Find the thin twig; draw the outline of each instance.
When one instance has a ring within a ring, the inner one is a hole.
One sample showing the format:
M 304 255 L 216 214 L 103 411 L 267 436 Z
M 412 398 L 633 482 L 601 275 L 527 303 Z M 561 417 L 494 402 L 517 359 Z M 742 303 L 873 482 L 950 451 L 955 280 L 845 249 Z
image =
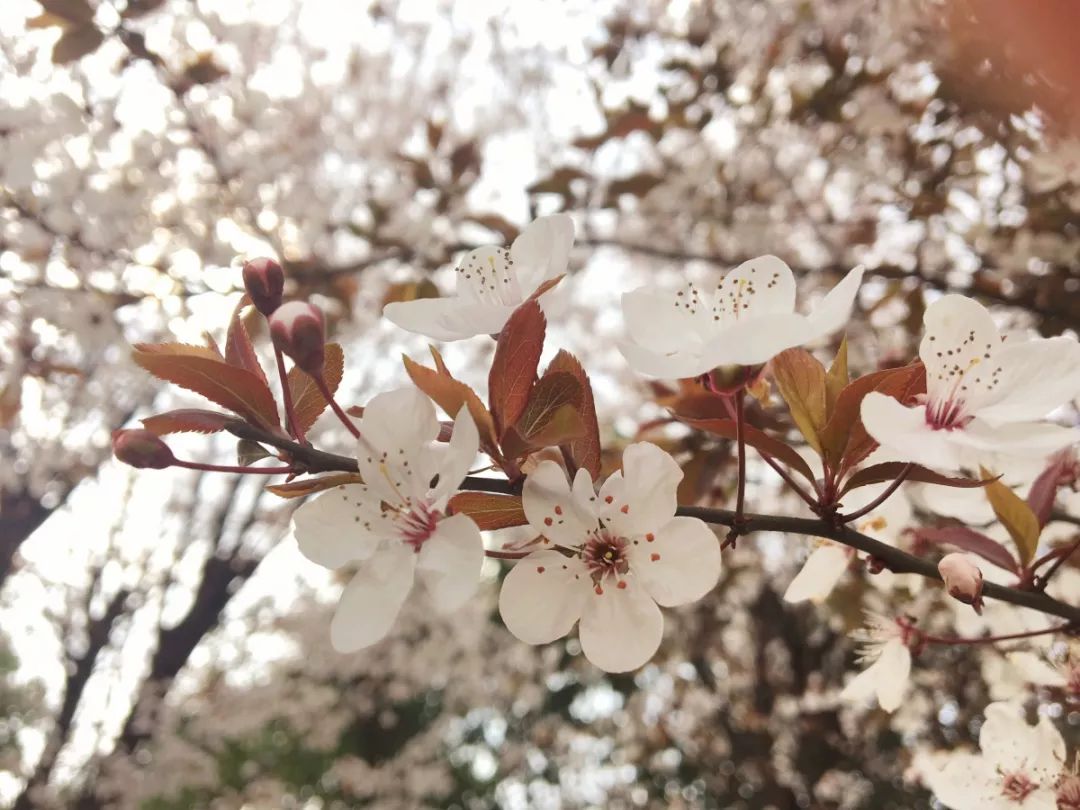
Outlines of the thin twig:
M 862 552 L 879 560 L 892 572 L 915 574 L 938 582 L 942 580 L 935 563 L 881 542 L 848 527 L 824 520 L 783 515 L 745 514 L 743 521 L 743 534 L 763 531 L 796 534 L 829 539 Z M 288 451 L 294 460 L 300 462 L 311 472 L 358 471 L 356 459 L 306 447 L 238 420 L 227 427 L 227 431 L 240 438 L 246 438 Z M 1040 591 L 1018 589 L 985 582 L 983 594 L 987 597 L 1062 618 L 1073 624 L 1080 624 L 1080 606 L 1070 605 L 1057 600 Z M 504 494 L 520 494 L 520 484 L 500 479 L 467 476 L 459 489 Z M 709 524 L 733 527 L 737 517 L 733 511 L 716 508 L 688 506 L 677 509 L 677 515 L 700 518 Z

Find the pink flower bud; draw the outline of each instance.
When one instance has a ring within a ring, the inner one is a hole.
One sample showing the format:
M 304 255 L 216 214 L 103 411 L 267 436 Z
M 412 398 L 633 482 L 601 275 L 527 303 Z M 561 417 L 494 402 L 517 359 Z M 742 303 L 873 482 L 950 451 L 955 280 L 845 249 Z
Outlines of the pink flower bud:
M 275 346 L 292 359 L 296 366 L 313 376 L 321 376 L 323 371 L 325 346 L 325 323 L 321 310 L 310 303 L 294 301 L 286 303 L 277 308 L 269 318 L 270 335 Z
M 253 304 L 267 318 L 281 305 L 284 283 L 284 274 L 280 265 L 271 258 L 257 258 L 246 262 L 243 266 L 242 273 L 245 288 Z
M 136 468 L 164 469 L 172 466 L 176 459 L 170 449 L 160 437 L 150 431 L 144 429 L 114 430 L 112 437 L 113 453 L 118 460 Z
M 950 596 L 966 604 L 972 605 L 977 613 L 981 613 L 982 603 L 983 576 L 980 569 L 974 564 L 968 555 L 961 553 L 950 553 L 943 557 L 938 564 L 938 569 L 943 579 Z

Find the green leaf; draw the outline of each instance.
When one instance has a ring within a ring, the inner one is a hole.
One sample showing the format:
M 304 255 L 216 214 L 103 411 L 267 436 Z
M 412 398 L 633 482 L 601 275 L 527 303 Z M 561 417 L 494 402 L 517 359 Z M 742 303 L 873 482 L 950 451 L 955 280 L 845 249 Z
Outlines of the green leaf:
M 1022 566 L 1026 567 L 1032 560 L 1038 545 L 1040 530 L 1039 520 L 1029 505 L 1000 480 L 995 480 L 986 485 L 985 492 L 995 514 L 1009 534 L 1017 548 Z M 985 478 L 991 478 L 992 474 L 980 467 L 980 474 Z
M 794 422 L 808 443 L 820 455 L 824 454 L 819 436 L 826 423 L 826 376 L 824 366 L 808 352 L 799 348 L 785 350 L 771 361 L 773 377 L 782 396 L 787 403 Z
M 826 398 L 826 412 L 831 415 L 840 392 L 847 387 L 850 381 L 848 362 L 848 346 L 845 334 L 836 355 L 825 376 Z

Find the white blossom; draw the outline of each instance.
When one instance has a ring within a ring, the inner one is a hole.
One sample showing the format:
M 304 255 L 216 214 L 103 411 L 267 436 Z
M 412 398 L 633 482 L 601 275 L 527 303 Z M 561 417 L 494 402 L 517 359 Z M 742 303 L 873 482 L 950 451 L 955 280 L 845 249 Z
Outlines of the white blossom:
M 841 329 L 848 320 L 864 272 L 860 266 L 852 270 L 807 316 L 795 311 L 796 282 L 790 268 L 776 256 L 766 255 L 747 261 L 730 271 L 722 280 L 714 293 L 701 292 L 690 282 L 674 293 L 643 287 L 624 294 L 622 304 L 627 336 L 619 346 L 630 365 L 640 373 L 656 377 L 693 377 L 720 366 L 735 365 L 751 366 L 762 364 L 785 349 L 807 343 Z
M 539 218 L 527 226 L 508 249 L 491 246 L 480 247 L 469 252 L 457 267 L 457 295 L 392 303 L 385 306 L 384 315 L 398 327 L 439 340 L 458 340 L 481 334 L 497 334 L 515 309 L 546 283 L 565 273 L 574 237 L 573 221 L 564 213 Z
M 672 457 L 652 443 L 636 443 L 624 450 L 622 471 L 609 476 L 596 495 L 589 473 L 579 469 L 571 487 L 560 465 L 544 460 L 526 479 L 522 500 L 530 526 L 542 536 L 546 548 L 520 560 L 506 577 L 499 597 L 500 613 L 510 632 L 529 644 L 545 644 L 566 635 L 580 619 L 579 633 L 583 653 L 593 664 L 611 673 L 635 669 L 650 659 L 660 644 L 664 623 L 658 605 L 669 607 L 697 601 L 715 586 L 722 568 L 717 537 L 700 519 L 676 516 L 676 490 L 683 473 Z
M 953 810 L 1051 810 L 1056 808 L 1055 785 L 1063 774 L 1066 749 L 1064 739 L 1045 715 L 1033 727 L 1025 721 L 1021 707 L 1014 703 L 998 702 L 988 705 L 979 737 L 981 753 L 957 752 L 949 755 L 942 767 L 925 766 L 923 776 L 928 786 L 940 801 Z
M 466 474 L 478 451 L 478 432 L 466 406 L 458 413 L 448 446 L 433 445 L 440 428 L 431 402 L 415 388 L 405 388 L 377 395 L 368 404 L 359 423 L 361 433 L 357 458 L 364 484 L 346 484 L 325 492 L 297 510 L 294 516 L 294 533 L 302 553 L 315 563 L 334 569 L 355 563 L 357 571 L 345 589 L 331 625 L 331 643 L 343 653 L 379 642 L 388 632 L 418 576 L 436 609 L 449 611 L 461 606 L 476 590 L 483 560 L 483 545 L 477 525 L 466 515 L 445 516 L 446 503 Z
M 900 706 L 908 687 L 911 669 L 912 658 L 903 629 L 895 619 L 875 614 L 868 614 L 866 628 L 856 632 L 855 637 L 861 643 L 860 661 L 868 666 L 847 684 L 841 694 L 843 700 L 862 703 L 873 696 L 884 711 L 892 713 Z
M 993 452 L 1019 456 L 1045 456 L 1080 439 L 1076 431 L 1037 420 L 1080 393 L 1080 343 L 1067 337 L 1003 342 L 988 311 L 980 303 L 960 295 L 946 295 L 929 306 L 924 316 L 925 334 L 920 345 L 920 356 L 927 370 L 927 393 L 924 402 L 909 406 L 875 391 L 862 400 L 861 417 L 868 432 L 893 457 L 936 468 L 953 470 L 972 465 L 973 454 Z

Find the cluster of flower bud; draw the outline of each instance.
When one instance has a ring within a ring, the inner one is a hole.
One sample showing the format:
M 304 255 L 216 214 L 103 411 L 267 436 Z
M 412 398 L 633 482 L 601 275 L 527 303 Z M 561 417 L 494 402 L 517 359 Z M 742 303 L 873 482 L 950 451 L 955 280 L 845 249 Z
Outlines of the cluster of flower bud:
M 279 263 L 270 258 L 255 258 L 244 263 L 242 273 L 245 289 L 253 304 L 269 321 L 271 339 L 275 347 L 291 359 L 302 370 L 314 376 L 322 375 L 324 363 L 325 335 L 325 322 L 321 310 L 313 304 L 298 301 L 282 303 L 284 284 L 284 273 Z

